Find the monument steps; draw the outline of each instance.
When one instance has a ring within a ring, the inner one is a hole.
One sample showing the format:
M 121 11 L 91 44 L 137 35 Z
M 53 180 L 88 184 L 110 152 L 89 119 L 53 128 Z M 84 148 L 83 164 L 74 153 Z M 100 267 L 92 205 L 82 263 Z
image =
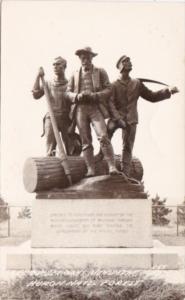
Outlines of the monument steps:
M 185 257 L 182 252 L 183 251 L 182 247 L 178 247 L 159 245 L 158 241 L 154 240 L 153 242 L 154 248 L 66 248 L 31 248 L 29 241 L 18 247 L 11 247 L 7 249 L 5 254 L 1 253 L 2 257 L 4 254 L 4 269 L 9 270 L 36 270 L 67 269 L 86 268 L 87 265 L 91 265 L 92 268 L 105 269 L 115 269 L 117 268 L 135 270 L 177 270 L 183 268 L 183 263 L 182 261 Z

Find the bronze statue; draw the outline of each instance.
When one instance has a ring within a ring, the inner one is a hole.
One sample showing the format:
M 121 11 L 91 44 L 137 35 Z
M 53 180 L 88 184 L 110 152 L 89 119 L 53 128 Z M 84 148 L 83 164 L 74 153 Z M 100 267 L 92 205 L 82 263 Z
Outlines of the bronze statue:
M 53 67 L 55 76 L 52 82 L 46 82 L 49 91 L 51 104 L 54 114 L 58 129 L 61 133 L 63 142 L 64 142 L 67 155 L 71 155 L 70 154 L 71 145 L 68 134 L 68 129 L 71 122 L 69 116 L 70 106 L 68 101 L 65 96 L 65 92 L 67 87 L 68 82 L 65 76 L 65 71 L 67 64 L 65 59 L 61 57 L 54 58 Z M 56 144 L 56 140 L 54 134 L 50 117 L 49 113 L 47 113 L 44 118 L 44 132 L 42 136 L 45 134 L 46 138 L 46 155 L 51 156 L 55 155 Z M 40 80 L 44 75 L 42 68 L 40 68 L 34 85 L 32 93 L 34 98 L 39 99 L 44 95 L 44 91 L 43 86 L 40 85 Z
M 108 122 L 107 126 L 109 139 L 111 139 L 114 133 L 118 128 L 122 128 L 122 137 L 123 145 L 122 150 L 121 169 L 125 175 L 129 177 L 132 154 L 135 139 L 137 123 L 138 123 L 137 101 L 140 96 L 146 100 L 153 103 L 164 100 L 170 98 L 172 94 L 179 92 L 176 87 L 169 88 L 165 88 L 155 92 L 150 90 L 144 85 L 142 81 L 149 81 L 147 80 L 134 79 L 129 76 L 132 69 L 132 65 L 131 61 L 129 57 L 124 54 L 117 62 L 116 66 L 119 70 L 121 74 L 120 78 L 112 84 L 112 92 L 110 104 L 111 106 L 110 113 L 111 111 L 111 118 Z
M 86 177 L 95 176 L 95 164 L 93 150 L 91 131 L 91 125 L 92 125 L 99 141 L 101 149 L 107 162 L 110 175 L 120 174 L 116 168 L 113 149 L 107 134 L 106 124 L 104 118 L 107 114 L 106 107 L 104 104 L 110 96 L 111 88 L 108 76 L 105 70 L 100 68 L 95 67 L 92 63 L 92 60 L 97 54 L 93 52 L 90 47 L 86 47 L 78 50 L 74 53 L 80 58 L 81 64 L 81 68 L 73 74 L 68 84 L 67 95 L 69 97 L 71 104 L 71 112 L 70 114 L 71 118 L 78 128 L 82 142 L 83 155 L 87 166 L 87 172 Z

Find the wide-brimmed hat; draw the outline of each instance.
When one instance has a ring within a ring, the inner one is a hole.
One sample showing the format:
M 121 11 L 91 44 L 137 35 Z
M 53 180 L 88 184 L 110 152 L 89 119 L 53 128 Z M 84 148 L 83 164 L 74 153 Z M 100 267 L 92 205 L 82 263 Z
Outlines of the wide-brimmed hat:
M 116 64 L 116 66 L 120 71 L 122 68 L 122 62 L 127 58 L 129 57 L 126 55 L 122 55 L 119 59 Z
M 83 53 L 88 53 L 92 55 L 93 57 L 97 56 L 97 53 L 94 53 L 91 48 L 92 47 L 86 47 L 79 49 L 74 53 L 79 56 Z

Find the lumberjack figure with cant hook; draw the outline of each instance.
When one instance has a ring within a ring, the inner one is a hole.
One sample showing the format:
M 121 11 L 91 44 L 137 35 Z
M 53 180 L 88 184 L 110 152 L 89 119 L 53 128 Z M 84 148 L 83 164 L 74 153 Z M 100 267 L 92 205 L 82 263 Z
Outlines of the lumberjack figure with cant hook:
M 132 65 L 131 61 L 129 57 L 124 54 L 117 62 L 116 66 L 119 70 L 120 74 L 120 78 L 113 82 L 112 86 L 112 90 L 111 101 L 109 101 L 111 117 L 108 122 L 107 127 L 109 139 L 111 139 L 114 133 L 118 128 L 122 128 L 122 148 L 121 169 L 124 174 L 129 177 L 132 157 L 132 152 L 134 144 L 138 120 L 137 103 L 139 96 L 150 102 L 154 103 L 170 98 L 172 94 L 179 92 L 178 87 L 165 88 L 155 92 L 147 88 L 143 83 L 143 81 L 164 84 L 159 82 L 147 79 L 134 79 L 129 76 L 129 74 L 132 69 Z M 97 154 L 98 159 L 102 159 L 103 155 L 101 151 Z

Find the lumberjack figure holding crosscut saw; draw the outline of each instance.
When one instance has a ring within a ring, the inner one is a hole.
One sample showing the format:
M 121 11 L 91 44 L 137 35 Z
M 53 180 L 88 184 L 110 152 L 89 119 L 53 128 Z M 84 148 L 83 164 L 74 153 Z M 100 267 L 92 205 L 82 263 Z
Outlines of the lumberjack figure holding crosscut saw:
M 132 69 L 131 61 L 129 57 L 124 54 L 117 62 L 116 66 L 119 70 L 121 74 L 120 78 L 112 83 L 112 92 L 111 101 L 109 102 L 111 115 L 111 119 L 109 119 L 107 126 L 109 139 L 111 139 L 114 133 L 118 128 L 122 128 L 122 139 L 123 143 L 122 152 L 121 165 L 121 169 L 125 175 L 129 177 L 132 156 L 132 152 L 134 144 L 136 132 L 136 129 L 138 121 L 137 102 L 140 96 L 144 99 L 153 103 L 161 101 L 170 98 L 172 94 L 179 92 L 178 87 L 167 87 L 158 91 L 152 91 L 146 87 L 143 83 L 144 81 L 149 82 L 157 83 L 167 85 L 153 80 L 145 79 L 133 79 L 128 75 Z

